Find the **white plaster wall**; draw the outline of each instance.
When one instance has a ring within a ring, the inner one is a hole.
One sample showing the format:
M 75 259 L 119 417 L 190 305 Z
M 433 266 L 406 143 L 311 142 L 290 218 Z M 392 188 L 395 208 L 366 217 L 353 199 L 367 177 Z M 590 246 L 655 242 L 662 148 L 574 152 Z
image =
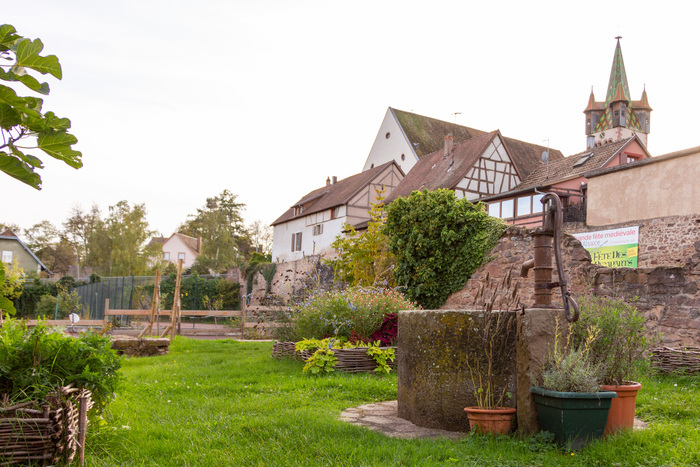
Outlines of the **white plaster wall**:
M 170 255 L 170 262 L 177 264 L 178 262 L 178 253 L 185 253 L 185 259 L 183 262 L 183 269 L 186 269 L 192 266 L 196 258 L 194 252 L 188 247 L 182 241 L 177 235 L 169 239 L 163 246 L 163 253 L 168 252 Z
M 362 171 L 369 170 L 372 166 L 376 167 L 394 159 L 404 173 L 408 173 L 411 168 L 416 164 L 417 158 L 390 108 L 389 108 L 383 120 Z M 405 160 L 401 160 L 401 154 L 405 154 Z M 390 133 L 390 138 L 386 138 L 386 133 Z
M 339 218 L 323 222 L 323 234 L 313 236 L 313 226 L 315 225 L 316 215 L 307 216 L 274 226 L 273 231 L 273 243 L 272 260 L 279 262 L 293 261 L 301 259 L 305 256 L 329 254 L 335 252 L 331 246 L 337 235 L 339 235 L 346 220 L 345 207 L 342 206 Z M 291 252 L 291 241 L 292 233 L 302 232 L 302 250 Z M 331 212 L 327 211 L 327 220 Z

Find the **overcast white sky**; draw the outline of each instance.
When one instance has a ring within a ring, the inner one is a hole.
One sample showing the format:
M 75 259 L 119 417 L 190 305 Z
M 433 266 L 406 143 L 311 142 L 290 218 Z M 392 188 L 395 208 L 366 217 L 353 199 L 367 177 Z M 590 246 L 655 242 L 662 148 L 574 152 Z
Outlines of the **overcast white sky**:
M 43 40 L 46 53 L 58 55 L 63 68 L 63 81 L 48 78 L 52 91 L 43 108 L 71 119 L 85 167 L 77 171 L 44 155 L 43 190 L 39 192 L 4 175 L 0 179 L 3 195 L 0 221 L 26 228 L 46 218 L 60 226 L 76 204 L 88 209 L 95 203 L 104 210 L 122 200 L 146 204 L 150 226 L 166 236 L 209 198 L 228 188 L 246 205 L 245 220 L 271 223 L 304 194 L 323 185 L 327 176 L 347 177 L 361 170 L 388 106 L 439 119 L 457 123 L 538 144 L 548 144 L 568 155 L 585 150 L 584 111 L 592 85 L 597 100 L 604 100 L 617 35 L 623 36 L 621 43 L 632 99 L 639 99 L 645 84 L 653 112 L 648 147 L 654 156 L 700 145 L 697 111 L 700 106 L 699 67 L 700 30 L 686 3 L 662 2 L 385 1 L 147 0 L 111 1 L 77 0 L 3 0 L 3 23 L 13 24 L 22 36 Z

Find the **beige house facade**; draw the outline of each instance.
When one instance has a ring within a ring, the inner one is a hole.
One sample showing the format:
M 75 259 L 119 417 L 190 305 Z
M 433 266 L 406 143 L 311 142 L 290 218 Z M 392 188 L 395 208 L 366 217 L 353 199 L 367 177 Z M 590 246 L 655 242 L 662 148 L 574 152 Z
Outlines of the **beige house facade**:
M 586 174 L 588 180 L 587 215 L 587 225 L 592 226 L 601 226 L 655 218 L 700 214 L 700 146 L 628 164 L 613 167 Z

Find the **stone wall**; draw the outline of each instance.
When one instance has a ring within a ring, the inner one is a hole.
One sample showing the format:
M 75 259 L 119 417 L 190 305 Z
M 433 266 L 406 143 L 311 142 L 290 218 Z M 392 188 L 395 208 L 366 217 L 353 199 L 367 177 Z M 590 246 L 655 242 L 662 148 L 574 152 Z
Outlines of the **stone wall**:
M 579 241 L 569 235 L 563 235 L 562 250 L 570 287 L 574 297 L 589 293 L 601 296 L 622 298 L 643 313 L 647 319 L 647 326 L 650 336 L 658 331 L 663 334 L 662 344 L 667 346 L 696 345 L 700 338 L 700 238 L 692 235 L 696 217 L 649 221 L 645 230 L 647 236 L 659 239 L 658 251 L 665 251 L 667 255 L 657 254 L 646 260 L 662 263 L 656 267 L 628 268 L 603 268 L 591 264 L 588 252 L 583 249 Z M 520 279 L 520 269 L 523 262 L 533 257 L 532 230 L 512 226 L 507 230 L 491 253 L 494 259 L 476 271 L 463 289 L 453 294 L 442 309 L 465 309 L 473 305 L 476 294 L 487 278 L 492 281 L 502 278 L 510 270 L 514 282 L 520 285 L 520 302 L 530 308 L 534 303 L 534 282 L 531 270 L 529 278 Z M 561 299 L 558 289 L 554 289 L 553 304 L 561 306 Z M 673 237 L 677 243 L 670 252 Z M 554 271 L 553 280 L 558 276 Z
M 297 295 L 305 291 L 325 286 L 332 282 L 332 272 L 329 267 L 325 266 L 319 256 L 307 256 L 303 259 L 276 263 L 276 271 L 272 281 L 270 294 L 279 298 L 286 304 L 292 296 Z M 261 273 L 256 273 L 253 288 L 250 306 L 258 306 L 263 305 L 262 300 L 265 296 L 266 281 Z M 241 279 L 241 287 L 245 290 L 247 280 Z

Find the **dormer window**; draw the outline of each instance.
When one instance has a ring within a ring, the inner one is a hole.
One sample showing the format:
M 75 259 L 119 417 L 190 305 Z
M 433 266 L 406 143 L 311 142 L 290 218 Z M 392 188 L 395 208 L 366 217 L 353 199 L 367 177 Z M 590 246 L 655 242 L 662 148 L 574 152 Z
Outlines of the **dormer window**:
M 630 155 L 625 155 L 626 157 L 626 163 L 630 163 L 638 161 L 640 159 L 638 156 Z
M 586 153 L 580 156 L 580 158 L 574 163 L 573 167 L 578 167 L 584 164 L 593 157 L 593 152 L 589 152 L 591 153 Z
M 300 206 L 294 206 L 293 209 L 293 215 L 296 216 L 300 215 L 303 211 L 303 208 Z

